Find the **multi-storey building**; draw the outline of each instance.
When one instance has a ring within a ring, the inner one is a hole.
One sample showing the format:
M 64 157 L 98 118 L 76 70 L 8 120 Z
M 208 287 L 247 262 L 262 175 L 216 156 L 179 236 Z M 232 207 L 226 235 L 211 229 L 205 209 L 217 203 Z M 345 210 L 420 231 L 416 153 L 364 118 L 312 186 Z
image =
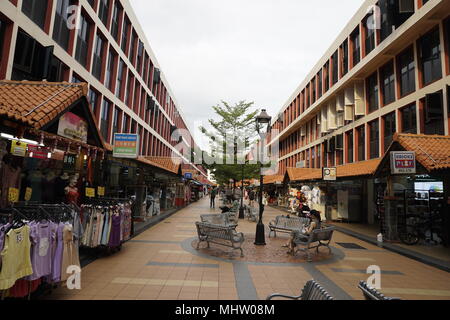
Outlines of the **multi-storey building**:
M 272 129 L 279 129 L 279 134 L 270 138 L 271 144 L 280 142 L 279 174 L 284 174 L 287 168 L 299 167 L 320 169 L 325 167 L 346 166 L 357 163 L 373 167 L 373 159 L 382 158 L 391 144 L 395 133 L 407 133 L 431 135 L 449 135 L 450 113 L 450 0 L 410 0 L 406 1 L 384 0 L 366 0 L 327 51 L 288 100 L 272 122 Z M 366 208 L 359 208 L 361 212 L 371 212 L 375 203 L 373 185 L 368 187 L 366 181 L 357 187 L 364 191 L 366 201 L 361 201 Z M 357 217 L 357 221 L 374 222 L 372 214 L 367 217 Z M 320 173 L 316 181 L 322 179 Z
M 170 138 L 175 128 L 188 130 L 185 118 L 172 92 L 129 2 L 125 0 L 7 0 L 0 2 L 0 79 L 19 80 L 44 80 L 52 82 L 86 82 L 89 86 L 89 101 L 99 128 L 106 143 L 113 144 L 114 133 L 138 133 L 140 137 L 140 154 L 144 156 L 171 157 L 177 143 L 183 143 L 187 149 L 197 146 L 191 136 L 175 141 Z M 81 13 L 79 25 L 75 23 L 75 7 Z M 206 178 L 206 171 L 200 166 L 192 165 Z

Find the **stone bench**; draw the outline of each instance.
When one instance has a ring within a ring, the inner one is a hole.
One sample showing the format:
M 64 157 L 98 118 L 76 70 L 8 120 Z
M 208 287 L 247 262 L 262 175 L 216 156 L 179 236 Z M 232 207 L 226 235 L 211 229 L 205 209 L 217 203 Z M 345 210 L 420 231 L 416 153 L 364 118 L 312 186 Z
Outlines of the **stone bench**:
M 333 300 L 333 298 L 320 284 L 313 280 L 309 280 L 306 284 L 302 290 L 301 294 L 298 296 L 291 296 L 277 293 L 268 296 L 265 300 L 271 300 L 274 298 L 284 298 L 294 300 Z
M 271 221 L 269 224 L 270 231 L 269 234 L 269 239 L 273 231 L 275 238 L 276 236 L 276 232 L 291 233 L 296 230 L 302 230 L 303 227 L 309 225 L 311 219 L 300 217 L 295 217 L 277 216 L 275 220 Z
M 306 252 L 308 260 L 308 262 L 311 262 L 310 249 L 316 248 L 316 252 L 319 253 L 319 248 L 323 246 L 328 248 L 331 255 L 331 249 L 329 245 L 331 241 L 333 233 L 335 229 L 334 227 L 327 227 L 323 228 L 314 230 L 308 235 L 303 234 L 300 230 L 293 231 L 294 242 L 297 246 L 297 251 L 293 253 L 293 255 L 300 250 Z M 299 248 L 299 246 L 304 246 L 304 248 Z
M 210 247 L 210 243 L 213 243 L 233 248 L 233 249 L 241 251 L 241 257 L 245 256 L 244 255 L 241 246 L 244 241 L 244 233 L 239 233 L 235 230 L 236 226 L 234 225 L 227 226 L 210 224 L 201 222 L 196 222 L 197 232 L 198 232 L 199 242 L 197 246 L 197 251 L 201 242 L 207 242 L 208 248 Z

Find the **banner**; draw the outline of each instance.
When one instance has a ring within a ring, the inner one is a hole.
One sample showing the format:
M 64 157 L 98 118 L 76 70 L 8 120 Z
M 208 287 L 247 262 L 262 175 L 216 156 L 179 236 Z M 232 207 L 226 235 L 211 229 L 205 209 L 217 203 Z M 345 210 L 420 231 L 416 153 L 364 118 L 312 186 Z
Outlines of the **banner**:
M 42 159 L 46 159 L 48 158 L 48 154 L 51 152 L 50 149 L 43 147 L 42 148 L 38 146 L 34 145 L 28 145 L 28 153 L 31 158 Z
M 336 181 L 337 177 L 337 170 L 334 166 L 334 168 L 323 168 L 323 180 L 326 181 Z
M 134 159 L 138 158 L 139 154 L 139 134 L 126 134 L 114 133 L 114 140 L 113 157 L 118 158 L 127 158 Z
M 66 112 L 65 114 L 60 117 L 59 122 L 58 131 L 58 135 L 78 141 L 85 143 L 87 143 L 88 129 L 87 122 L 78 116 L 70 112 Z
M 24 157 L 26 156 L 27 148 L 28 144 L 17 141 L 18 140 L 13 140 L 11 143 L 11 154 L 15 156 Z

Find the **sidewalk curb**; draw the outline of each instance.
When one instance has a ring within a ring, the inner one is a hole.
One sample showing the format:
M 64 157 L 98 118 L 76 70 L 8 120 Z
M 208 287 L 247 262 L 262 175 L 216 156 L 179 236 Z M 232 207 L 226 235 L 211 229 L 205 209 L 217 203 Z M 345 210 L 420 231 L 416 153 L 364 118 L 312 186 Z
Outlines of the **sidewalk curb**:
M 397 246 L 393 244 L 385 243 L 379 244 L 377 240 L 365 235 L 334 225 L 331 225 L 338 231 L 345 234 L 349 235 L 358 239 L 388 250 L 412 259 L 441 270 L 450 273 L 450 263 L 439 259 L 428 256 Z

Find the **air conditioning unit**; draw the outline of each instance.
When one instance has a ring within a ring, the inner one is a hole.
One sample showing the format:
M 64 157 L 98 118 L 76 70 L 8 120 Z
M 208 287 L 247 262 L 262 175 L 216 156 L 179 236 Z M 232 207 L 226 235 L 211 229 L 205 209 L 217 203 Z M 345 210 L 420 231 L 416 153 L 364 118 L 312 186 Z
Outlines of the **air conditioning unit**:
M 415 9 L 414 0 L 399 0 L 399 13 L 414 13 L 415 11 Z
M 161 78 L 161 73 L 160 69 L 156 68 L 155 68 L 154 72 L 153 83 L 158 84 L 160 82 Z

